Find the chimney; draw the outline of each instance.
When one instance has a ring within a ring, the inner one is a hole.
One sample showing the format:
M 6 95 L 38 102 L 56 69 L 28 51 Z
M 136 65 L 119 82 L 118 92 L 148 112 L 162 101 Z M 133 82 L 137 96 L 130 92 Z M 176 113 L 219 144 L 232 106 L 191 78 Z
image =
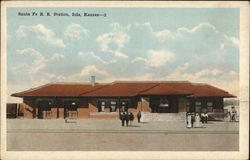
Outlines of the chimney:
M 95 76 L 91 76 L 91 85 L 94 86 L 95 86 Z

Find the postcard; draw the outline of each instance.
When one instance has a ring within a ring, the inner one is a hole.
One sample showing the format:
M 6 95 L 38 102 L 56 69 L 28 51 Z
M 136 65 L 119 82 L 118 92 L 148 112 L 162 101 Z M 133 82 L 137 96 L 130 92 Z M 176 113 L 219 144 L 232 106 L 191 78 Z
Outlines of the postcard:
M 28 2 L 3 2 L 1 9 L 2 28 L 1 33 L 1 159 L 244 159 L 248 159 L 249 99 L 249 6 L 247 2 L 154 2 L 150 1 L 140 2 L 107 2 L 76 1 L 52 2 Z

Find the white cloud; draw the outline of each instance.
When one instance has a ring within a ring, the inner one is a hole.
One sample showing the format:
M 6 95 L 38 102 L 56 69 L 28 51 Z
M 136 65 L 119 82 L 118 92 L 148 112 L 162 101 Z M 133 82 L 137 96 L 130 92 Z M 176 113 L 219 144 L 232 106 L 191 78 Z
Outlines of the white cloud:
M 125 43 L 129 41 L 129 36 L 127 34 L 120 32 L 108 32 L 110 33 L 105 33 L 97 37 L 96 41 L 99 43 L 102 51 L 106 52 L 111 49 L 109 45 L 115 45 L 116 49 L 120 49 L 123 48 Z
M 234 37 L 230 37 L 230 39 L 235 46 L 239 47 L 240 43 L 240 40 L 239 39 Z
M 142 61 L 146 62 L 148 60 L 145 58 L 140 57 L 136 57 L 130 62 L 134 63 L 138 61 Z
M 159 40 L 162 41 L 166 39 L 167 38 L 176 39 L 176 38 L 184 36 L 187 33 L 193 33 L 199 31 L 197 30 L 202 30 L 206 28 L 207 29 L 213 30 L 216 34 L 219 33 L 219 32 L 214 25 L 213 25 L 209 23 L 201 23 L 197 25 L 190 29 L 185 27 L 181 27 L 179 28 L 175 31 L 171 31 L 167 29 L 161 30 L 163 31 L 155 32 L 154 33 L 155 37 Z
M 121 50 L 124 46 L 130 39 L 131 38 L 127 35 L 129 34 L 124 33 L 124 31 L 129 29 L 130 27 L 131 26 L 124 27 L 117 23 L 115 23 L 110 26 L 113 28 L 113 31 L 99 35 L 96 39 L 96 40 L 99 44 L 100 47 L 102 51 L 106 53 L 110 53 L 114 55 L 115 56 L 123 58 L 127 58 L 129 57 L 125 54 L 121 52 Z
M 174 56 L 174 54 L 168 51 L 162 50 L 149 50 L 147 54 L 148 54 L 147 60 L 147 64 L 152 67 L 159 67 L 165 64 L 165 63 L 170 61 L 173 60 Z
M 35 73 L 42 69 L 46 67 L 46 63 L 49 62 L 60 59 L 64 58 L 64 56 L 57 53 L 54 53 L 51 57 L 46 59 L 40 52 L 32 48 L 27 48 L 20 50 L 16 50 L 18 51 L 16 52 L 22 55 L 29 55 L 33 57 L 34 59 L 32 65 L 27 65 L 27 64 L 22 67 L 29 68 L 28 72 L 31 74 Z
M 82 52 L 78 52 L 78 54 L 76 55 L 84 57 L 85 56 L 90 56 L 96 60 L 102 63 L 103 64 L 108 64 L 115 63 L 118 61 L 114 60 L 107 61 L 103 60 L 100 56 L 98 56 L 93 52 L 85 52 L 87 53 Z
M 54 32 L 51 29 L 47 28 L 42 24 L 38 24 L 33 26 L 28 26 L 20 25 L 16 32 L 17 37 L 26 37 L 27 35 L 27 31 L 33 32 L 37 34 L 37 38 L 41 40 L 50 45 L 56 46 L 58 47 L 65 48 L 66 46 L 63 41 L 62 39 L 56 37 Z
M 50 57 L 50 61 L 59 60 L 65 57 L 63 56 L 65 55 L 57 54 L 59 53 L 55 53 Z
M 208 28 L 214 30 L 217 34 L 218 32 L 218 31 L 215 26 L 209 23 L 205 22 L 206 23 L 200 23 L 199 25 L 195 26 L 191 29 L 185 28 L 187 27 L 182 27 L 177 29 L 177 32 L 196 32 L 196 31 L 204 28 Z
M 114 55 L 122 58 L 128 58 L 128 56 L 120 51 L 114 51 Z
M 71 23 L 73 24 L 68 25 L 65 30 L 64 32 L 64 36 L 67 38 L 74 38 L 78 40 L 82 39 L 82 37 L 87 35 L 89 32 L 88 30 L 83 27 L 79 24 Z
M 193 73 L 188 73 L 190 63 L 186 63 L 178 67 L 170 74 L 165 77 L 165 79 L 170 80 L 185 80 L 196 83 L 206 83 L 225 90 L 232 94 L 237 95 L 235 96 L 239 95 L 239 75 L 237 72 L 233 71 L 231 71 L 227 73 L 220 71 L 222 70 L 216 69 L 203 69 L 199 71 L 192 74 Z M 221 77 L 215 77 L 215 75 L 219 76 Z
M 44 68 L 45 66 L 46 59 L 44 57 L 41 53 L 36 50 L 32 48 L 26 48 L 22 50 L 17 50 L 17 53 L 24 55 L 29 55 L 35 58 L 34 59 L 34 60 L 32 64 L 29 72 L 32 73 L 34 73 Z
M 226 44 L 222 43 L 220 45 L 220 49 L 224 49 L 225 45 Z
M 90 75 L 92 74 L 90 73 L 97 73 L 101 75 L 107 76 L 110 74 L 105 71 L 99 69 L 95 66 L 94 65 L 90 65 L 85 67 L 84 67 L 80 73 L 81 76 Z
M 170 30 L 167 29 L 157 32 L 154 33 L 157 39 L 161 40 L 161 41 L 165 39 L 167 37 L 175 38 L 173 34 L 172 34 Z
M 19 37 L 25 37 L 28 35 L 25 33 L 25 29 L 26 30 L 29 28 L 23 25 L 20 25 L 18 29 L 16 31 L 16 36 Z

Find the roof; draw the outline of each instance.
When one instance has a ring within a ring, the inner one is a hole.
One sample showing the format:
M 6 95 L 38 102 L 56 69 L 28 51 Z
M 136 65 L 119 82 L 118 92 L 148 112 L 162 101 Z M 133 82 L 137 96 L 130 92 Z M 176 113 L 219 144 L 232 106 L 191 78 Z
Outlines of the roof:
M 49 84 L 32 89 L 18 93 L 12 94 L 12 96 L 19 97 L 49 97 L 53 96 L 62 97 L 129 97 L 141 95 L 190 95 L 196 97 L 220 97 L 231 98 L 235 97 L 235 96 L 225 91 L 210 85 L 206 84 L 193 83 L 186 81 L 175 82 L 167 81 L 147 81 L 149 82 L 141 81 L 116 81 L 112 83 L 102 84 L 97 84 L 93 86 L 89 83 L 79 84 L 69 83 L 71 84 L 61 83 L 55 83 Z
M 32 89 L 18 93 L 12 94 L 12 96 L 19 97 L 33 97 L 33 96 L 49 97 L 54 96 L 63 97 L 67 96 L 68 97 L 76 97 L 85 92 L 92 91 L 93 91 L 100 88 L 105 87 L 105 85 L 97 85 L 93 86 L 89 84 L 72 84 L 58 83 L 60 84 L 54 83 L 56 84 L 49 84 Z

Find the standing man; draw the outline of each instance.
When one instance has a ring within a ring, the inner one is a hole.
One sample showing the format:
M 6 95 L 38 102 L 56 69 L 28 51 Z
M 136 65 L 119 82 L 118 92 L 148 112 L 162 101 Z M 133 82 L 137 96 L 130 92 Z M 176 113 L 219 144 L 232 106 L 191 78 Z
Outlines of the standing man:
M 209 122 L 208 121 L 208 115 L 206 111 L 205 113 L 205 123 Z
M 120 118 L 122 122 L 122 126 L 124 126 L 125 118 L 125 113 L 123 111 L 122 114 L 121 113 Z
M 194 127 L 194 123 L 195 119 L 194 111 L 191 115 L 191 123 L 192 129 Z
M 141 112 L 139 111 L 137 114 L 138 123 L 140 123 L 141 116 Z
M 129 118 L 130 122 L 130 126 L 132 126 L 132 123 L 134 119 L 134 116 L 132 112 L 130 112 Z
M 127 128 L 128 126 L 130 117 L 128 112 L 127 111 L 125 117 L 126 123 Z

